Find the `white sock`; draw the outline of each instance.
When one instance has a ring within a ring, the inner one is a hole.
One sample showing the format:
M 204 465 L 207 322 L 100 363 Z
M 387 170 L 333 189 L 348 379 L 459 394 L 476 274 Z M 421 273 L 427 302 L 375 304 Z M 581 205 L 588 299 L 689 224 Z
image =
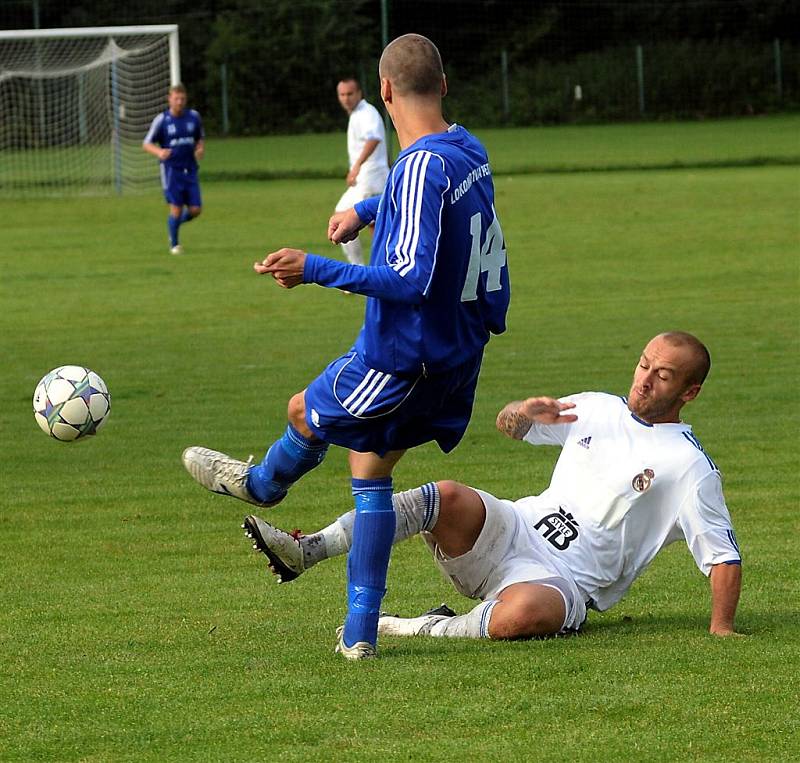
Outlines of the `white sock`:
M 492 610 L 497 603 L 496 599 L 481 603 L 466 614 L 445 619 L 437 623 L 431 628 L 429 635 L 436 637 L 489 638 L 489 624 Z
M 352 264 L 363 265 L 362 245 L 359 237 L 353 240 L 353 241 L 341 244 L 343 250 L 348 261 Z
M 439 516 L 440 498 L 437 483 L 428 483 L 420 487 L 394 494 L 392 498 L 396 519 L 395 537 L 393 543 L 397 543 L 423 531 L 430 531 L 435 526 Z M 351 545 L 355 514 L 354 510 L 341 516 L 330 525 L 316 533 L 300 538 L 300 544 L 304 554 L 304 561 L 306 569 L 324 559 L 347 554 Z

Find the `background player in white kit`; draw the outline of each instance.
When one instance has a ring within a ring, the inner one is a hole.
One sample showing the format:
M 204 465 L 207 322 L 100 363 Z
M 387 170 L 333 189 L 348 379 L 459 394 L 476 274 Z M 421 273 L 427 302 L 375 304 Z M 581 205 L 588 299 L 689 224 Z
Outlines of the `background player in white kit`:
M 345 78 L 337 84 L 337 97 L 342 107 L 349 115 L 347 138 L 349 169 L 346 179 L 348 187 L 335 207 L 335 212 L 344 212 L 362 200 L 382 194 L 388 175 L 388 163 L 385 128 L 379 111 L 364 99 L 359 82 L 354 78 Z M 341 244 L 348 261 L 354 264 L 364 264 L 361 239 L 357 237 L 352 241 Z
M 711 585 L 711 634 L 732 635 L 741 582 L 741 558 L 723 495 L 720 473 L 679 413 L 698 393 L 711 365 L 707 349 L 693 335 L 673 331 L 653 338 L 643 351 L 627 398 L 592 391 L 560 399 L 537 397 L 508 404 L 498 415 L 498 428 L 516 440 L 562 447 L 549 487 L 539 495 L 510 502 L 451 481 L 433 483 L 393 496 L 397 522 L 395 543 L 422 531 L 439 567 L 461 593 L 483 602 L 462 617 L 441 608 L 416 618 L 380 617 L 380 634 L 510 638 L 529 638 L 577 630 L 585 619 L 587 607 L 603 611 L 615 604 L 663 547 L 682 538 Z M 316 534 L 297 539 L 262 522 L 272 572 L 289 581 L 320 560 L 347 552 L 353 519 L 351 512 Z

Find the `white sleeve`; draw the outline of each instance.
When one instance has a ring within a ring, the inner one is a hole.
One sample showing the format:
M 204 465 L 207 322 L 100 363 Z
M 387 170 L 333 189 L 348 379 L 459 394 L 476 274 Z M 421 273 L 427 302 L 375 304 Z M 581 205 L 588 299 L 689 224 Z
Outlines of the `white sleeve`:
M 164 117 L 163 111 L 155 117 L 152 122 L 148 132 L 143 140 L 143 144 L 155 143 L 155 136 L 159 129 Z
M 712 566 L 723 563 L 741 563 L 741 556 L 723 494 L 721 476 L 718 471 L 710 471 L 695 484 L 691 494 L 686 497 L 678 515 L 678 520 L 690 551 L 698 567 L 707 577 L 710 573 Z
M 523 438 L 524 441 L 534 445 L 547 445 L 564 446 L 572 428 L 572 423 L 563 424 L 545 425 L 534 422 L 528 432 Z M 576 409 L 567 412 L 577 414 L 580 420 L 581 413 L 579 409 L 581 400 L 586 400 L 586 392 L 559 398 L 559 402 L 572 402 L 576 404 Z
M 373 107 L 365 111 L 359 125 L 359 136 L 363 141 L 372 140 L 385 141 L 385 131 L 383 123 L 377 110 Z

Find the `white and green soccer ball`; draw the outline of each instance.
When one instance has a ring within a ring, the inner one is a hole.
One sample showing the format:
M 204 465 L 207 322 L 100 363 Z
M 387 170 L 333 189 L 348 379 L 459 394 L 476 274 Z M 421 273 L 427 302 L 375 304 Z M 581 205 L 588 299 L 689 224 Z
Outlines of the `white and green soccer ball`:
M 105 422 L 110 410 L 110 397 L 106 384 L 98 374 L 83 366 L 67 365 L 52 370 L 41 379 L 35 390 L 33 398 L 33 408 L 36 421 L 42 430 L 59 441 L 70 441 L 86 436 L 95 434 Z

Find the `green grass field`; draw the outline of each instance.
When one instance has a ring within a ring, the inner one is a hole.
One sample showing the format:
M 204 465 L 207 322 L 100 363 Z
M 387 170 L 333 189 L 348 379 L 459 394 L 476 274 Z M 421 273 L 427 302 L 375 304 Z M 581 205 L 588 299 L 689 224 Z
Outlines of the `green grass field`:
M 258 457 L 284 425 L 286 400 L 350 343 L 363 319 L 361 298 L 308 286 L 287 292 L 251 272 L 252 261 L 285 244 L 336 255 L 324 241 L 326 219 L 342 188 L 340 180 L 206 182 L 204 217 L 183 229 L 184 258 L 168 256 L 161 197 L 0 201 L 0 343 L 6 370 L 0 377 L 2 505 L 0 525 L 0 761 L 442 760 L 448 758 L 560 761 L 791 760 L 800 757 L 798 502 L 799 241 L 800 173 L 792 166 L 498 175 L 496 204 L 507 240 L 513 288 L 508 332 L 489 345 L 472 423 L 461 446 L 447 458 L 429 445 L 407 455 L 395 472 L 400 490 L 434 479 L 454 478 L 511 498 L 542 490 L 557 452 L 505 440 L 492 428 L 496 411 L 507 401 L 527 394 L 563 394 L 588 389 L 625 393 L 639 351 L 653 334 L 674 327 L 696 332 L 710 347 L 715 365 L 703 393 L 685 415 L 725 475 L 726 495 L 744 556 L 744 584 L 737 625 L 745 636 L 724 640 L 708 636 L 709 587 L 680 543 L 666 549 L 618 607 L 590 617 L 583 635 L 573 639 L 529 643 L 383 638 L 379 661 L 349 664 L 331 654 L 345 608 L 345 559 L 318 566 L 292 585 L 277 586 L 238 528 L 247 506 L 203 491 L 183 472 L 179 453 L 190 443 Z M 63 363 L 86 364 L 104 376 L 113 396 L 110 422 L 96 438 L 66 445 L 46 438 L 33 421 L 30 396 L 43 373 Z M 345 454 L 336 449 L 268 517 L 278 525 L 313 530 L 350 508 Z M 385 608 L 412 615 L 445 600 L 460 612 L 471 606 L 441 579 L 421 541 L 414 539 L 394 549 Z M 759 153 L 762 122 L 753 119 L 700 148 L 677 143 L 653 164 L 711 165 L 739 150 Z M 624 161 L 644 166 L 655 156 L 644 144 L 632 154 L 643 126 L 610 128 L 602 154 L 608 166 Z M 550 143 L 583 158 L 596 155 L 593 129 L 548 130 Z M 307 143 L 300 137 L 283 148 L 301 166 Z M 534 146 L 541 130 L 496 137 Z
M 475 130 L 487 147 L 495 174 L 649 168 L 744 166 L 771 164 L 800 164 L 800 115 L 781 115 L 771 117 L 714 121 L 624 124 Z M 293 176 L 342 177 L 346 174 L 346 153 L 341 133 L 315 135 L 232 138 L 219 142 L 215 149 L 211 143 L 202 171 L 210 179 L 256 179 Z M 397 151 L 397 141 L 394 137 L 393 156 Z

